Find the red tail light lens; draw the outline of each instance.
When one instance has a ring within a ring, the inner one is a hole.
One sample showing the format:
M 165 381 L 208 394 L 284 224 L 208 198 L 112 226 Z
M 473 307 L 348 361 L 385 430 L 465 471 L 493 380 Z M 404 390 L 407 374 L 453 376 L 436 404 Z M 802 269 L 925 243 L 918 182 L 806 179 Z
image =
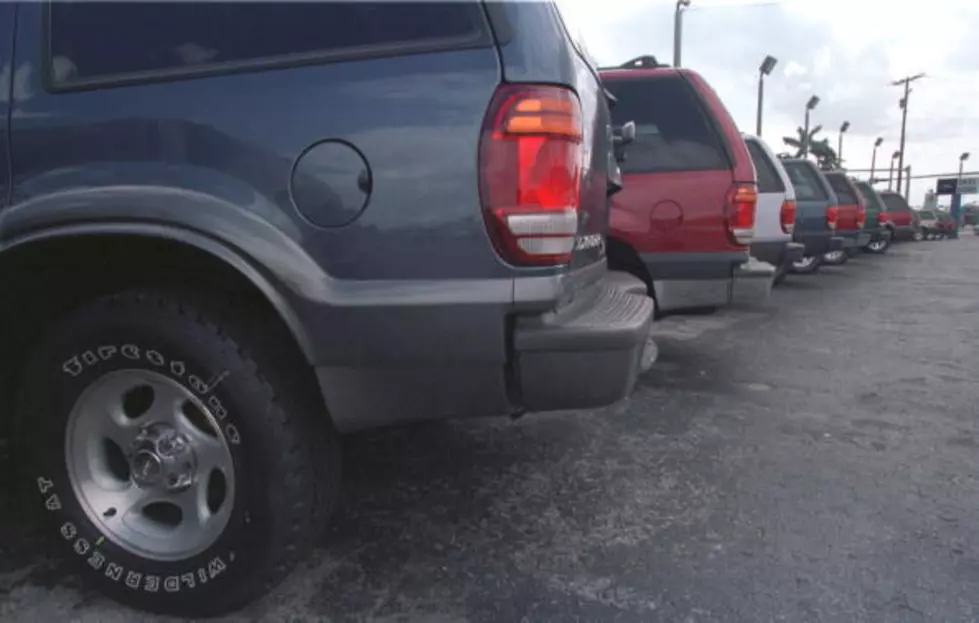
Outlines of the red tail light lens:
M 756 207 L 757 203 L 757 191 L 755 186 L 750 184 L 737 184 L 731 188 L 728 194 L 727 220 L 729 233 L 732 239 L 736 244 L 745 245 L 749 244 L 753 240 Z
M 504 85 L 497 90 L 487 112 L 480 143 L 480 194 L 485 217 L 495 248 L 502 258 L 515 265 L 550 265 L 568 262 L 571 258 L 577 234 L 583 152 L 580 104 L 576 96 L 565 88 L 539 85 Z
M 780 222 L 781 228 L 784 233 L 793 234 L 796 215 L 796 202 L 787 199 L 783 201 L 780 212 Z
M 828 227 L 832 230 L 836 230 L 837 228 L 839 216 L 839 207 L 834 205 L 827 207 L 826 212 L 826 219 Z
M 863 228 L 866 222 L 866 209 L 863 205 L 858 208 L 856 220 L 858 228 Z

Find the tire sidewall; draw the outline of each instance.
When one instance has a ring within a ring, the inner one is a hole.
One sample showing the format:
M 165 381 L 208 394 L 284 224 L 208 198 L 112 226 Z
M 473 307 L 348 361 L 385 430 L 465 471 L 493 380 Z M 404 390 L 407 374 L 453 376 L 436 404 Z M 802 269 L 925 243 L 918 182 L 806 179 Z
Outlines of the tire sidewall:
M 154 314 L 152 309 L 145 317 L 125 313 L 83 318 L 58 330 L 46 340 L 29 362 L 18 400 L 18 412 L 25 424 L 27 456 L 23 466 L 35 500 L 51 527 L 53 536 L 83 570 L 82 575 L 118 600 L 152 610 L 201 612 L 201 605 L 242 582 L 264 557 L 264 546 L 268 541 L 270 509 L 270 447 L 262 448 L 267 432 L 256 430 L 254 412 L 267 403 L 252 372 L 244 367 L 234 348 L 200 323 L 176 314 Z M 111 536 L 90 520 L 75 496 L 67 470 L 65 456 L 65 432 L 71 410 L 84 390 L 107 373 L 122 370 L 144 369 L 168 376 L 189 389 L 213 413 L 232 456 L 235 479 L 233 509 L 222 535 L 206 550 L 183 561 L 159 561 L 136 556 L 114 542 Z

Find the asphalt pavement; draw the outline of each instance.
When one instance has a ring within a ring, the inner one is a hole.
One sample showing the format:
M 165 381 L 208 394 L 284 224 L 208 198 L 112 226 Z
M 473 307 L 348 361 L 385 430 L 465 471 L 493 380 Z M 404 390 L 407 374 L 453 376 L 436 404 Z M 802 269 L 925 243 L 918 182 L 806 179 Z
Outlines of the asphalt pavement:
M 321 547 L 276 592 L 229 620 L 412 621 L 438 622 L 707 621 L 979 621 L 979 347 L 979 236 L 968 234 L 959 240 L 899 244 L 883 257 L 863 256 L 810 277 L 791 276 L 766 305 L 705 316 L 664 319 L 655 328 L 660 358 L 640 380 L 633 398 L 609 409 L 494 420 L 463 420 L 399 428 L 350 437 L 345 449 L 345 500 Z M 0 618 L 4 621 L 155 621 L 82 590 L 70 571 L 39 553 L 38 536 L 16 499 L 0 498 Z

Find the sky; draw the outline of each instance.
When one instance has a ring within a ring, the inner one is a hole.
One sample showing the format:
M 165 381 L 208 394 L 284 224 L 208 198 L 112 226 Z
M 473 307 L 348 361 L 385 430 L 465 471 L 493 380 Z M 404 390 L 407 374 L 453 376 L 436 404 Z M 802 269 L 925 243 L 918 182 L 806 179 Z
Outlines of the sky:
M 960 153 L 973 153 L 964 170 L 979 171 L 979 38 L 979 0 L 937 0 L 899 3 L 872 0 L 693 0 L 683 16 L 682 65 L 697 71 L 716 89 L 742 131 L 754 133 L 756 124 L 758 68 L 767 54 L 779 59 L 772 75 L 766 78 L 763 137 L 777 153 L 785 150 L 781 137 L 795 136 L 803 121 L 806 101 L 815 93 L 821 100 L 811 115 L 811 125 L 824 125 L 822 135 L 836 148 L 840 125 L 849 120 L 850 128 L 844 136 L 843 157 L 848 169 L 870 169 L 875 138 L 885 139 L 877 154 L 877 167 L 886 177 L 891 155 L 899 148 L 903 87 L 891 86 L 891 81 L 924 71 L 927 76 L 913 83 L 909 100 L 905 160 L 914 174 L 957 173 Z M 600 66 L 616 65 L 640 55 L 651 54 L 662 62 L 673 64 L 674 0 L 557 0 L 568 27 Z M 921 205 L 926 190 L 934 187 L 934 179 L 911 179 L 911 205 Z

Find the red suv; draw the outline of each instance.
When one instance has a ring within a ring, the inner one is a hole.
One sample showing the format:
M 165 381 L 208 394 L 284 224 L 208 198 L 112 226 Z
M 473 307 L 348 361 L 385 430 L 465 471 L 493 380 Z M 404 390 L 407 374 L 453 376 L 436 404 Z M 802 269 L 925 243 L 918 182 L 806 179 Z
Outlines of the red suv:
M 895 240 L 922 240 L 922 235 L 919 218 L 916 213 L 899 193 L 890 190 L 886 190 L 879 193 L 885 204 L 887 211 L 883 213 Z
M 720 307 L 737 300 L 765 298 L 769 295 L 775 267 L 750 258 L 749 247 L 753 236 L 757 196 L 756 175 L 750 154 L 734 121 L 713 89 L 694 71 L 660 65 L 649 55 L 599 73 L 616 101 L 611 113 L 616 127 L 634 121 L 635 135 L 621 164 L 624 189 L 612 198 L 608 252 L 609 268 L 630 271 L 645 281 L 660 313 Z

